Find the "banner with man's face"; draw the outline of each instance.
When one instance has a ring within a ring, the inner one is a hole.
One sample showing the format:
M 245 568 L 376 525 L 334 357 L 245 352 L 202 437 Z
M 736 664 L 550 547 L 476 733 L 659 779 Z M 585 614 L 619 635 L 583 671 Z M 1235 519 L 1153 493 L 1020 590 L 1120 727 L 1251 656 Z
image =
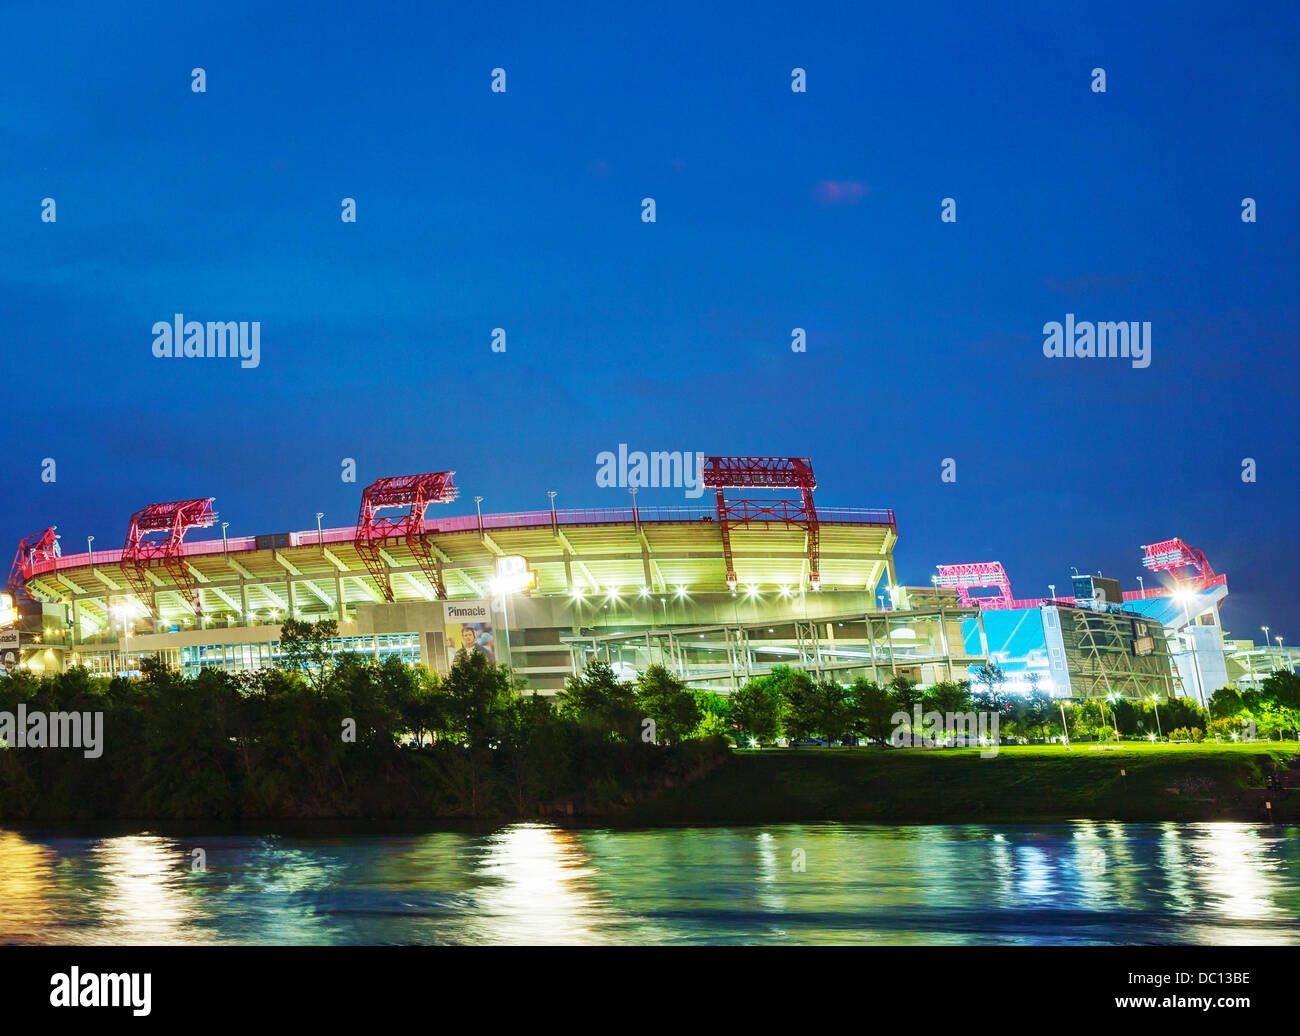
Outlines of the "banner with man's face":
M 9 676 L 16 672 L 21 657 L 20 652 L 20 635 L 18 629 L 0 630 L 0 676 Z
M 483 653 L 491 663 L 497 662 L 495 633 L 493 628 L 489 600 L 444 602 L 444 629 L 449 665 L 475 652 Z

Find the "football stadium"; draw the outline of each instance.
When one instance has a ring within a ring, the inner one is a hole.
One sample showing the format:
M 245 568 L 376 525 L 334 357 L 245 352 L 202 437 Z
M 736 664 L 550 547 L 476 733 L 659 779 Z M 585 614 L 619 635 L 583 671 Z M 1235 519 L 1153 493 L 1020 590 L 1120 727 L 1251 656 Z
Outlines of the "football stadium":
M 156 654 L 191 676 L 204 667 L 251 672 L 280 660 L 280 624 L 287 618 L 338 623 L 330 649 L 380 659 L 393 656 L 443 672 L 464 652 L 479 651 L 512 668 L 518 685 L 547 693 L 598 657 L 628 675 L 660 663 L 693 685 L 727 692 L 780 664 L 839 680 L 909 678 L 921 684 L 985 677 L 994 662 L 1008 692 L 1040 689 L 1060 697 L 1191 696 L 1202 702 L 1221 685 L 1244 686 L 1293 661 L 1283 648 L 1225 639 L 1218 616 L 1228 585 L 1199 551 L 1174 538 L 1142 547 L 1141 560 L 1157 585 L 1124 591 L 1116 581 L 1072 572 L 1067 595 L 1018 600 L 999 563 L 941 564 L 913 585 L 900 585 L 892 558 L 899 531 L 892 509 L 817 508 L 809 458 L 704 457 L 701 478 L 714 497 L 708 507 L 637 507 L 582 509 L 538 511 L 500 514 L 450 512 L 459 495 L 452 471 L 381 478 L 363 490 L 355 526 L 301 530 L 230 535 L 211 497 L 151 504 L 128 517 L 122 548 L 66 553 L 54 524 L 19 543 L 0 608 L 0 673 L 56 671 L 79 665 L 101 675 L 137 675 L 143 658 Z

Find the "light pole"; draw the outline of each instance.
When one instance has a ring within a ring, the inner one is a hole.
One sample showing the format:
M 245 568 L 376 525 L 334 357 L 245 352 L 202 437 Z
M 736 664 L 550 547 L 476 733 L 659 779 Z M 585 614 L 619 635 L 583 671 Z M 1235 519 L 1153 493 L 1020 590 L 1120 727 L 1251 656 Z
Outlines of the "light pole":
M 547 493 L 549 499 L 549 503 L 552 525 L 554 526 L 558 525 L 558 518 L 555 503 L 555 499 L 557 492 L 552 490 Z
M 1054 602 L 1055 598 L 1055 584 L 1049 584 L 1050 597 Z
M 1068 729 L 1064 709 L 1064 698 L 1058 700 L 1058 704 L 1060 708 L 1062 721 L 1063 743 L 1068 751 L 1072 751 L 1068 738 Z
M 88 562 L 93 572 L 94 567 L 93 550 L 92 545 L 95 537 L 92 535 L 87 535 L 88 553 Z
M 476 507 L 478 530 L 481 538 L 483 535 L 483 525 L 481 509 L 482 496 L 475 496 L 474 499 Z
M 1265 633 L 1265 637 L 1264 646 L 1266 650 L 1269 646 L 1270 636 L 1270 627 L 1266 626 L 1261 626 L 1261 630 Z
M 318 547 L 323 547 L 323 533 L 321 525 L 321 521 L 323 517 L 323 512 L 316 512 L 315 516 L 317 524 L 318 534 Z
M 1098 699 L 1099 709 L 1101 714 L 1103 729 L 1107 726 L 1105 715 L 1105 701 L 1112 700 L 1112 722 L 1110 725 L 1113 732 L 1115 729 L 1113 719 L 1114 716 L 1113 701 L 1108 694 Z
M 1143 577 L 1139 574 L 1136 578 L 1139 583 L 1140 588 L 1143 593 L 1145 589 Z
M 1155 716 L 1157 723 L 1158 735 L 1161 740 L 1163 740 L 1163 734 L 1160 722 L 1158 707 L 1159 697 L 1154 695 L 1150 698 L 1153 703 L 1155 711 Z

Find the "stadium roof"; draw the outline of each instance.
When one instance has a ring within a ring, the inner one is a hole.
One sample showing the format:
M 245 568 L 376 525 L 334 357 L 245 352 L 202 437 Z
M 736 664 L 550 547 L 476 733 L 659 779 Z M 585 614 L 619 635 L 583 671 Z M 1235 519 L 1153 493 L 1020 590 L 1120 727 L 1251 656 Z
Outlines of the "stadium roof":
M 522 555 L 537 576 L 537 593 L 558 595 L 614 588 L 668 593 L 685 586 L 693 592 L 726 591 L 726 569 L 718 523 L 712 509 L 641 508 L 635 513 L 631 508 L 544 511 L 441 517 L 424 521 L 423 530 L 441 568 L 449 599 L 490 596 L 499 556 Z M 193 579 L 204 615 L 288 613 L 291 581 L 294 610 L 306 617 L 334 612 L 339 591 L 346 606 L 384 601 L 383 591 L 354 545 L 354 527 L 283 533 L 275 538 L 248 536 L 182 542 L 178 558 Z M 890 574 L 897 533 L 892 510 L 818 508 L 818 538 L 822 589 L 873 589 Z M 93 557 L 83 553 L 37 562 L 27 585 L 32 594 L 51 600 L 78 603 L 83 621 L 106 624 L 108 610 L 136 596 L 120 567 L 122 550 L 96 550 Z M 778 519 L 731 526 L 730 536 L 736 574 L 741 586 L 800 588 L 808 586 L 808 531 Z M 433 585 L 403 539 L 386 541 L 382 553 L 395 601 L 426 601 L 438 598 Z M 163 620 L 183 619 L 195 613 L 187 592 L 160 563 L 145 570 Z

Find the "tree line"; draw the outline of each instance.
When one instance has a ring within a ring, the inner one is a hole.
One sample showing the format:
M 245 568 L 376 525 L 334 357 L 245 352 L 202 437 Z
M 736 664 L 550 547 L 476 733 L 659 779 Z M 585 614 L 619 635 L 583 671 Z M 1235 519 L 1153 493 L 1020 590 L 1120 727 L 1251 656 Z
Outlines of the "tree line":
M 206 819 L 347 817 L 532 816 L 556 812 L 614 812 L 667 785 L 698 775 L 724 759 L 732 743 L 741 748 L 819 738 L 888 744 L 893 731 L 917 713 L 996 712 L 1001 735 L 1039 740 L 1060 735 L 1062 721 L 1071 736 L 1171 737 L 1188 740 L 1253 732 L 1262 737 L 1295 736 L 1300 723 L 1300 677 L 1276 672 L 1257 690 L 1220 689 L 1204 711 L 1189 699 L 1060 702 L 1042 693 L 1006 694 L 996 665 L 974 671 L 978 683 L 944 682 L 923 689 L 901 674 L 883 685 L 861 678 L 847 685 L 783 666 L 750 680 L 730 695 L 693 688 L 659 665 L 624 680 L 605 661 L 593 661 L 555 696 L 515 691 L 510 671 L 476 652 L 454 663 L 446 677 L 392 657 L 382 662 L 328 651 L 334 623 L 284 623 L 283 667 L 244 674 L 205 669 L 187 678 L 155 657 L 144 660 L 141 679 L 93 677 L 84 667 L 38 677 L 24 670 L 0 682 L 0 712 L 102 712 L 104 747 L 99 759 L 63 750 L 0 751 L 0 819 Z

